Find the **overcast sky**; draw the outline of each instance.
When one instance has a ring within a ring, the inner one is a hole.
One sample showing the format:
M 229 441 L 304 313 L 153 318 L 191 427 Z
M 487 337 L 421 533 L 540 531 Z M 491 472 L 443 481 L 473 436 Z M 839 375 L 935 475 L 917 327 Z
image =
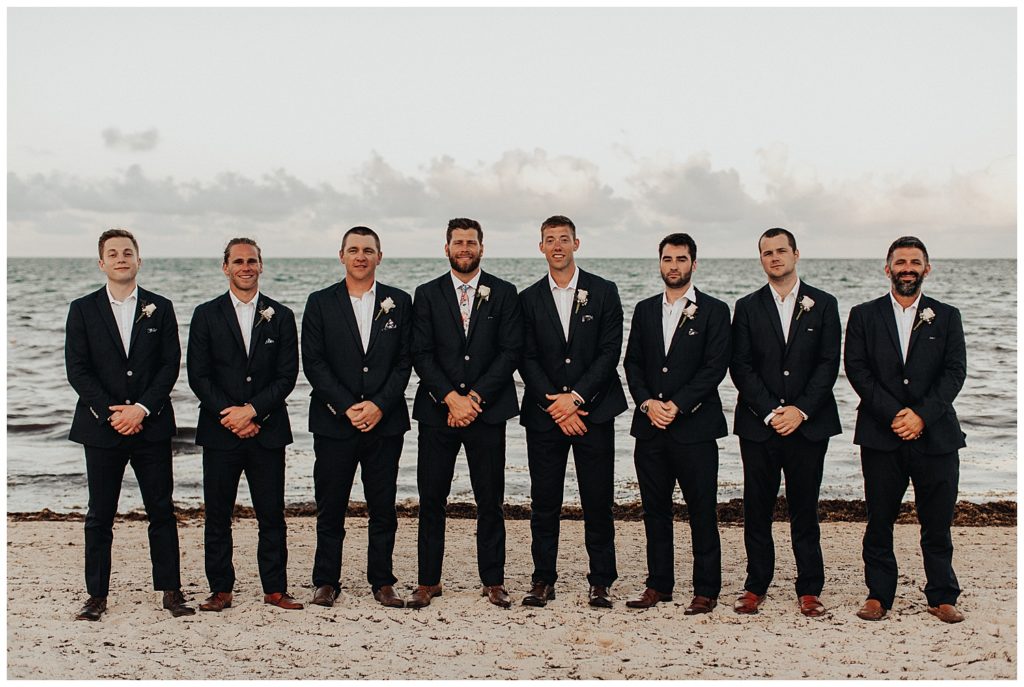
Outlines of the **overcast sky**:
M 538 225 L 550 214 L 566 214 L 576 220 L 582 256 L 645 256 L 670 231 L 689 231 L 706 257 L 748 257 L 757 236 L 769 226 L 784 226 L 797 233 L 803 257 L 880 257 L 894 237 L 910 233 L 922 238 L 937 258 L 1016 255 L 1016 18 L 1015 9 L 534 9 L 367 10 L 8 9 L 8 255 L 92 256 L 99 232 L 114 225 L 135 231 L 145 256 L 217 255 L 230 236 L 253 235 L 271 256 L 335 255 L 343 230 L 362 223 L 380 231 L 387 256 L 440 255 L 447 219 L 465 215 L 482 221 L 490 256 L 537 256 Z

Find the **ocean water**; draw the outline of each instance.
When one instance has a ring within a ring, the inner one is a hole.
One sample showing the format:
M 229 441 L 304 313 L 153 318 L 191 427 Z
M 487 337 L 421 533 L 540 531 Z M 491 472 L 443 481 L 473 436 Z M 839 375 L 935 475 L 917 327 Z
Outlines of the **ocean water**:
M 8 259 L 7 380 L 7 511 L 84 511 L 88 501 L 82 448 L 66 440 L 77 395 L 67 383 L 63 359 L 64 329 L 69 301 L 105 283 L 93 259 Z M 961 308 L 968 347 L 968 379 L 955 405 L 969 444 L 961 453 L 960 497 L 975 502 L 1016 498 L 1017 418 L 1017 264 L 1012 260 L 937 260 L 924 288 L 930 295 Z M 201 450 L 193 444 L 198 407 L 185 378 L 184 355 L 193 308 L 227 290 L 219 259 L 153 259 L 145 259 L 138 283 L 173 300 L 183 349 L 181 374 L 172 396 L 179 429 L 174 445 L 175 500 L 181 506 L 202 504 Z M 852 305 L 880 296 L 888 290 L 881 260 L 803 260 L 799 264 L 801 278 L 837 296 L 843 325 Z M 832 439 L 825 466 L 821 498 L 863 498 L 858 449 L 851 443 L 857 398 L 841 370 L 835 387 L 844 433 Z M 307 295 L 343 277 L 336 259 L 268 259 L 261 282 L 263 292 L 292 307 L 300 319 Z M 312 502 L 312 436 L 306 431 L 309 385 L 301 371 L 288 405 L 296 440 L 287 453 L 286 502 Z M 579 259 L 581 267 L 617 282 L 626 316 L 626 336 L 635 303 L 661 290 L 656 259 Z M 698 288 L 729 303 L 764 284 L 764 276 L 757 259 L 699 259 L 694 281 Z M 378 271 L 379 280 L 407 291 L 447 270 L 447 261 L 443 258 L 385 259 Z M 524 431 L 515 420 L 507 428 L 506 500 L 511 503 L 529 503 L 529 484 Z M 616 501 L 629 502 L 640 500 L 632 461 L 633 441 L 628 434 L 631 410 L 616 419 Z M 720 439 L 719 501 L 742 496 L 742 472 L 736 436 Z M 484 259 L 483 268 L 523 288 L 546 274 L 544 259 Z M 416 423 L 405 438 L 398 485 L 399 500 L 416 498 Z M 458 460 L 451 500 L 473 500 L 465 460 Z M 129 468 L 120 500 L 122 510 L 142 508 L 137 486 Z M 730 427 L 736 392 L 727 375 L 720 388 Z M 567 502 L 579 502 L 571 460 L 564 491 Z M 418 382 L 414 372 L 405 396 L 410 405 Z M 238 501 L 250 504 L 243 478 Z M 358 479 L 351 498 L 363 499 Z

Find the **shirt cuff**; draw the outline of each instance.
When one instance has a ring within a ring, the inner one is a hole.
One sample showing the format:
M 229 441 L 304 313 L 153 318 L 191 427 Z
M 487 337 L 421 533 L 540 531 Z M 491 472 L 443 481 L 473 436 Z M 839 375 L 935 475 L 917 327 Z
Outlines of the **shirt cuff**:
M 770 425 L 770 422 L 773 416 L 774 416 L 774 412 L 772 412 L 767 415 L 764 419 L 764 424 L 766 425 Z
M 578 405 L 582 405 L 585 403 L 585 399 L 577 392 L 573 390 L 569 392 L 573 396 L 577 399 L 578 399 L 579 403 Z
M 136 402 L 135 405 L 143 409 L 145 413 L 146 417 L 150 416 L 150 411 L 146 406 L 141 403 Z

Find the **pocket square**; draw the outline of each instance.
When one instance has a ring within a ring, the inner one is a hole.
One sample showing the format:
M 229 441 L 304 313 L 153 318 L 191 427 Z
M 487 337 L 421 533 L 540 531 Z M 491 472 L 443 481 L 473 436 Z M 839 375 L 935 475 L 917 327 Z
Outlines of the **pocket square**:
M 584 314 L 581 321 L 583 322 L 583 323 L 591 321 L 593 318 L 593 316 L 589 314 L 585 314 L 585 316 Z
M 386 323 L 383 328 L 384 331 L 388 330 L 395 329 L 397 326 L 392 319 L 389 319 Z
M 695 335 L 698 333 L 697 330 L 691 329 L 688 330 L 688 335 L 691 336 Z
M 265 345 L 274 343 L 274 340 L 271 338 L 267 338 L 265 342 Z
M 814 328 L 807 328 L 808 333 L 809 332 L 813 332 L 814 330 Z
M 146 332 L 148 333 L 146 334 L 151 334 L 157 332 L 158 330 L 158 328 L 147 328 Z

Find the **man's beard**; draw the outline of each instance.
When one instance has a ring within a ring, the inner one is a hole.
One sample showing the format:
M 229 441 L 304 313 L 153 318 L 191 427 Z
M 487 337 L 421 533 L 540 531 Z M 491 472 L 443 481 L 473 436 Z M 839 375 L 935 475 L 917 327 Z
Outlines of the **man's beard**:
M 924 279 L 923 275 L 913 272 L 902 272 L 898 274 L 891 272 L 891 281 L 898 295 L 907 297 L 916 295 L 920 290 Z M 915 277 L 914 281 L 908 282 L 903 282 L 901 277 L 912 275 Z
M 668 288 L 675 289 L 685 288 L 690 283 L 692 274 L 692 269 L 685 273 L 681 273 L 679 277 L 672 279 L 668 275 L 661 273 L 662 280 Z
M 462 274 L 470 274 L 476 271 L 479 266 L 481 258 L 478 254 L 469 260 L 470 262 L 467 268 L 464 269 L 458 265 L 458 258 L 449 255 L 449 259 L 451 267 L 455 272 Z

